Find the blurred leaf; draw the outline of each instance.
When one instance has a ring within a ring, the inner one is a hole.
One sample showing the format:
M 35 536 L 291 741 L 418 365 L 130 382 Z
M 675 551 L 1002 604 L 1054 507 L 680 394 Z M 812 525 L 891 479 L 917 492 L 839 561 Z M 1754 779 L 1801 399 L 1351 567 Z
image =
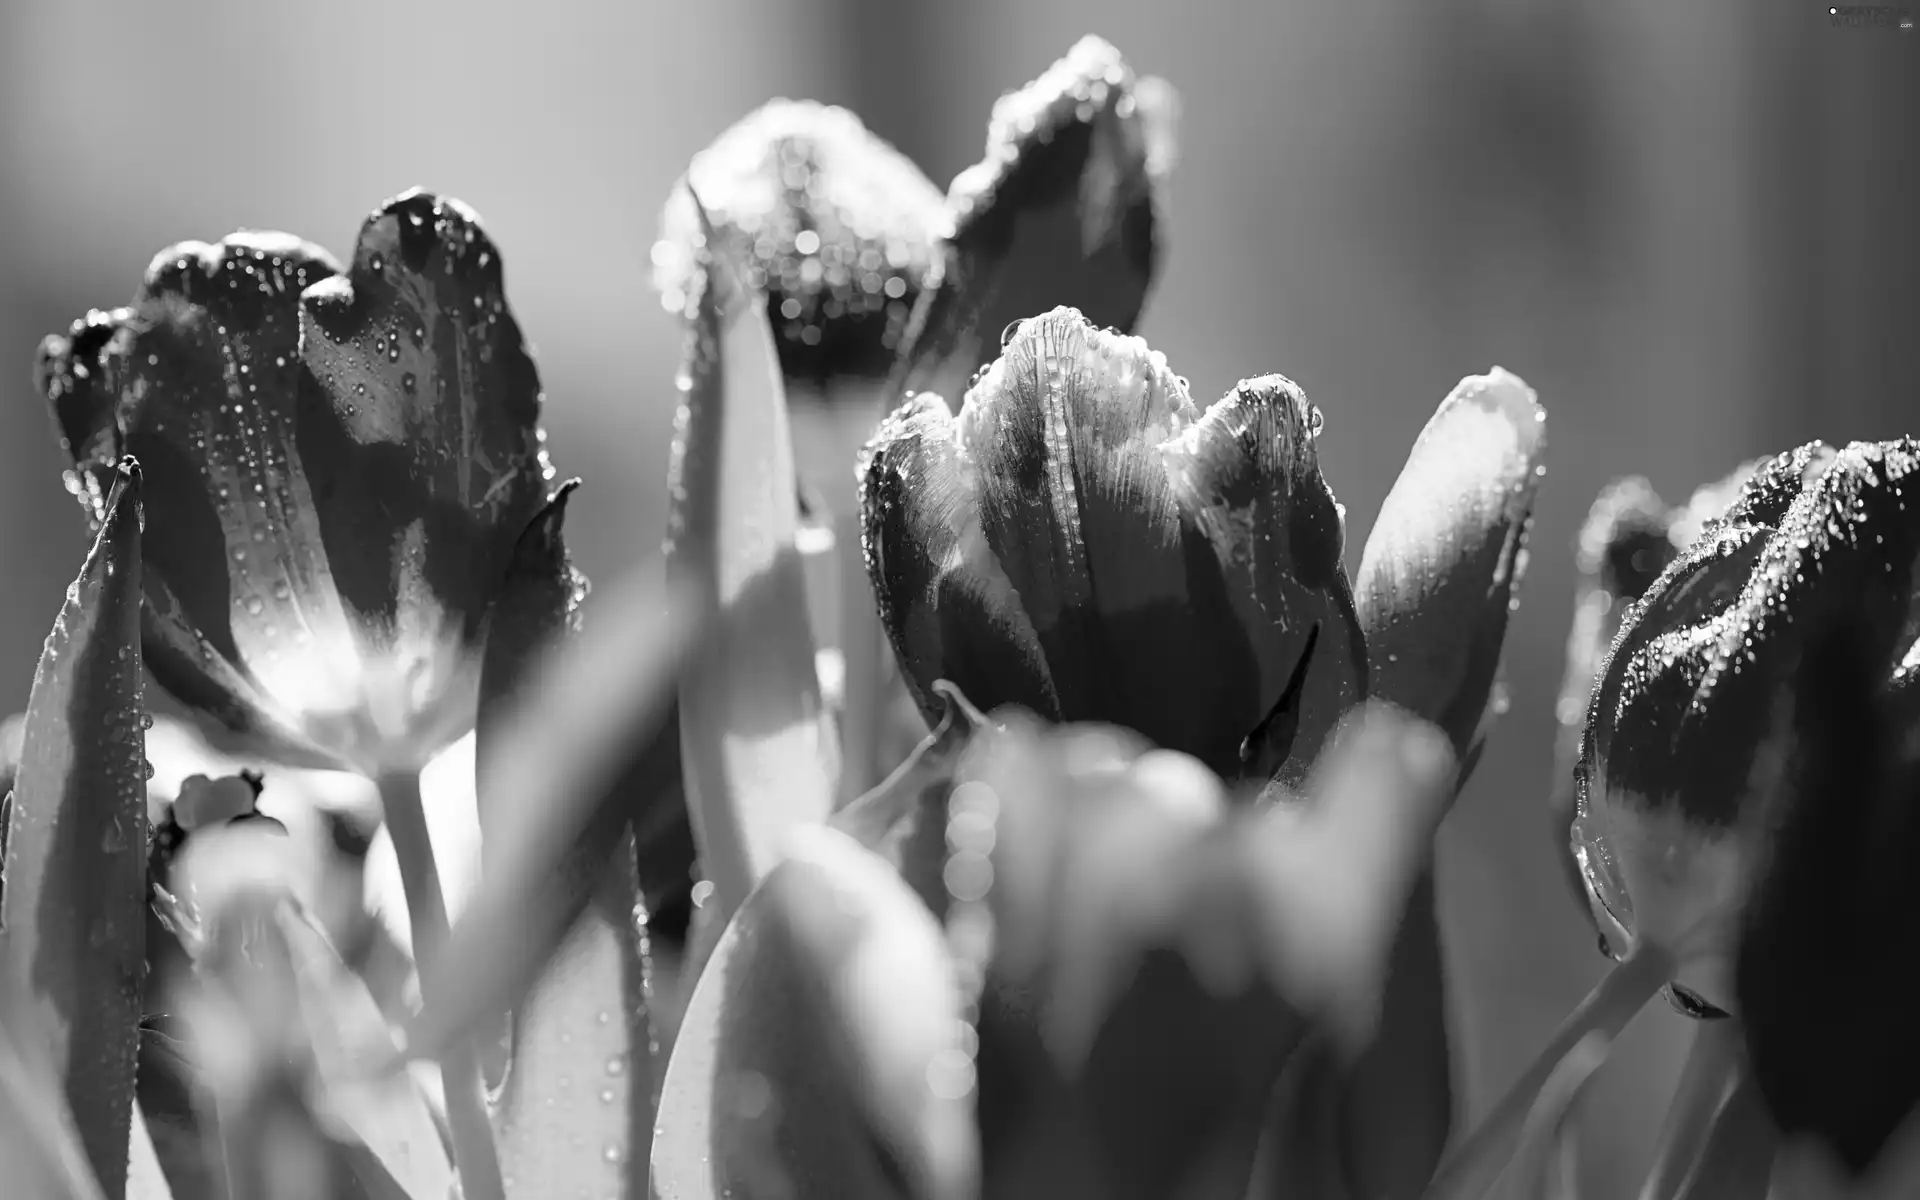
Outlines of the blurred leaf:
M 681 380 L 683 396 L 669 472 L 670 512 L 668 563 L 671 574 L 717 610 L 714 634 L 680 679 L 680 710 L 686 796 L 705 873 L 714 885 L 715 918 L 724 922 L 777 860 L 793 827 L 825 821 L 834 805 L 831 759 L 838 749 L 827 740 L 801 559 L 794 540 L 798 525 L 794 470 L 781 377 L 764 311 L 726 258 L 710 253 L 688 312 L 692 319 Z M 719 244 L 702 208 L 700 225 L 708 247 Z
M 440 981 L 422 994 L 447 999 L 425 1004 L 407 1029 L 407 1053 L 431 1059 L 453 1041 L 470 1036 L 477 1022 L 514 1007 L 564 940 L 579 877 L 597 872 L 614 846 L 591 847 L 581 833 L 605 818 L 599 808 L 618 799 L 612 786 L 633 746 L 650 738 L 667 710 L 681 661 L 703 638 L 709 614 L 684 586 L 661 582 L 657 570 L 643 569 L 596 593 L 596 618 L 535 670 L 533 678 L 511 700 L 513 719 L 499 726 L 491 755 L 494 804 L 489 837 L 501 851 L 489 863 L 450 937 L 441 961 L 420 964 L 422 973 L 439 973 Z
M 439 1147 L 438 1132 L 404 1079 L 368 1081 L 356 1058 L 390 1044 L 390 1031 L 362 987 L 340 964 L 325 940 L 300 915 L 283 880 L 286 841 L 243 822 L 211 830 L 190 840 L 178 864 L 182 891 L 199 911 L 204 935 L 194 969 L 200 986 L 183 992 L 182 1003 L 207 1089 L 232 1200 L 405 1200 L 409 1195 L 387 1167 L 391 1163 L 415 1183 L 415 1196 L 450 1196 L 453 1176 Z
M 577 610 L 587 591 L 587 579 L 574 568 L 564 542 L 563 527 L 568 500 L 581 481 L 575 478 L 564 483 L 518 537 L 499 591 L 489 611 L 480 680 L 475 739 L 475 797 L 484 868 L 492 812 L 504 802 L 494 794 L 495 765 L 491 760 L 495 738 L 512 718 L 510 698 L 525 681 L 540 655 L 550 652 L 578 621 Z M 502 1013 L 493 1018 L 493 1027 L 478 1039 L 477 1051 L 487 1087 L 498 1089 L 505 1077 L 510 1050 L 509 1015 Z M 590 877 L 566 880 L 578 894 L 559 896 L 559 902 L 568 912 L 562 919 L 569 925 L 588 902 L 592 882 Z M 620 819 L 617 810 L 607 805 L 582 832 L 591 847 L 608 845 L 606 823 Z M 496 857 L 502 849 L 496 840 L 490 850 Z
M 603 874 L 598 896 L 515 1014 L 512 1066 L 493 1112 L 508 1197 L 593 1196 L 641 1197 L 645 1194 L 648 1150 L 653 1123 L 653 1069 L 649 1058 L 650 1016 L 643 996 L 640 954 L 633 916 L 637 890 L 630 843 L 622 837 Z
M 1650 1173 L 1640 1193 L 1642 1200 L 1676 1200 L 1699 1169 L 1720 1114 L 1739 1086 L 1745 1067 L 1740 1033 L 1732 1018 L 1695 1020 L 1692 1044 L 1655 1145 Z M 1763 1200 L 1763 1191 L 1754 1200 Z
M 0 909 L 0 970 L 13 972 L 24 992 L 25 1014 L 53 1045 L 53 1067 L 100 1185 L 110 1197 L 124 1194 L 143 978 L 148 818 L 145 786 L 140 628 L 141 588 L 139 466 L 130 458 L 120 460 L 98 535 L 45 645 L 29 701 L 10 817 L 4 907 Z
M 38 1034 L 18 989 L 21 982 L 0 969 L 0 1162 L 10 1194 L 16 1189 L 31 1200 L 106 1200 L 88 1165 L 86 1154 L 62 1097 L 59 1077 L 43 1056 L 47 1043 Z
M 722 937 L 694 993 L 664 1083 L 653 1151 L 652 1194 L 662 1200 L 713 1200 L 727 1196 L 829 1196 L 849 1200 L 969 1200 L 977 1194 L 977 1155 L 967 1088 L 960 989 L 939 927 L 892 870 L 835 830 L 796 831 L 789 853 L 744 905 Z

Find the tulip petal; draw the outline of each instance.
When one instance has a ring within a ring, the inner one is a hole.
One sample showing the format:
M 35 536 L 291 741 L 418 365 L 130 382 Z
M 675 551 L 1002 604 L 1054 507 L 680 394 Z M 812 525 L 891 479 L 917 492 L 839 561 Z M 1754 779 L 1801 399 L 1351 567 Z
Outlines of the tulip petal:
M 1283 782 L 1298 784 L 1337 722 L 1369 689 L 1366 649 L 1341 559 L 1345 536 L 1337 503 L 1319 471 L 1314 444 L 1322 419 L 1296 384 L 1280 375 L 1243 381 L 1163 450 L 1173 492 L 1188 523 L 1202 532 L 1227 581 L 1221 597 L 1231 608 L 1219 616 L 1245 632 L 1252 645 L 1224 654 L 1215 650 L 1212 669 L 1226 675 L 1232 652 L 1245 654 L 1257 671 L 1252 695 L 1218 699 L 1210 718 L 1222 732 L 1245 738 L 1287 691 L 1295 672 L 1304 669 L 1285 744 L 1265 748 Z M 1204 613 L 1196 616 L 1202 626 L 1215 623 Z
M 1832 455 L 1831 465 L 1799 489 L 1778 521 L 1776 536 L 1746 541 L 1735 553 L 1717 552 L 1732 530 L 1772 515 L 1767 483 L 1787 472 L 1777 465 L 1763 470 L 1725 519 L 1664 575 L 1637 611 L 1638 628 L 1621 639 L 1607 673 L 1640 686 L 1603 686 L 1598 698 L 1614 697 L 1610 739 L 1595 738 L 1600 753 L 1623 745 L 1634 749 L 1611 754 L 1596 784 L 1655 806 L 1671 803 L 1692 820 L 1722 827 L 1735 819 L 1750 790 L 1746 763 L 1771 717 L 1772 693 L 1797 660 L 1803 640 L 1793 630 L 1817 608 L 1845 603 L 1872 636 L 1874 654 L 1892 671 L 1902 649 L 1916 551 L 1920 551 L 1920 505 L 1906 506 L 1907 479 L 1920 465 L 1920 451 L 1910 439 L 1880 444 L 1856 443 Z M 1688 568 L 1707 562 L 1738 590 L 1732 601 L 1704 623 L 1647 636 L 1691 617 L 1684 595 Z
M 32 685 L 9 818 L 3 907 L 0 912 L 0 972 L 17 978 L 24 992 L 17 1014 L 52 1048 L 52 1066 L 93 1170 L 108 1193 L 119 1196 L 125 1188 L 145 955 L 148 814 L 145 795 L 142 675 L 140 640 L 142 473 L 130 458 L 121 462 L 101 509 L 99 534 L 49 635 Z
M 293 762 L 332 767 L 338 762 L 299 730 L 295 718 L 242 667 L 241 641 L 253 646 L 281 614 L 266 615 L 268 599 L 293 601 L 295 584 L 323 610 L 289 628 L 340 630 L 302 476 L 287 470 L 297 393 L 312 386 L 297 366 L 298 326 L 294 305 L 298 290 L 336 270 L 324 250 L 281 234 L 242 234 L 217 247 L 185 242 L 156 256 L 133 308 L 88 314 L 63 337 L 49 337 L 40 349 L 35 380 L 51 405 L 76 469 L 69 482 L 94 524 L 100 522 L 114 462 L 129 452 L 146 464 L 145 508 L 155 518 L 143 539 L 146 599 L 142 627 L 148 669 L 166 691 Z
M 806 828 L 722 936 L 694 994 L 664 1082 L 653 1152 L 653 1192 L 663 1200 L 705 1200 L 731 1195 L 786 1195 L 957 1200 L 978 1194 L 978 1157 L 967 1089 L 957 1086 L 971 1070 L 964 1051 L 960 988 L 939 927 L 892 870 L 836 831 Z
M 930 724 L 939 721 L 943 706 L 934 689 L 936 680 L 951 680 L 965 695 L 982 697 L 990 708 L 1010 703 L 1058 719 L 1060 705 L 1039 639 L 983 531 L 978 479 L 963 456 L 958 426 L 940 397 L 923 395 L 910 401 L 885 421 L 862 457 L 864 551 L 883 623 L 911 692 Z
M 796 546 L 797 492 L 782 384 L 766 319 L 729 259 L 710 254 L 703 283 L 693 298 L 680 386 L 683 399 L 669 469 L 668 569 L 674 578 L 717 609 L 715 635 L 697 654 L 679 683 L 686 795 L 702 863 L 714 885 L 718 919 L 724 921 L 773 865 L 791 828 L 825 820 L 834 807 L 834 742 L 821 698 L 801 559 Z
M 1757 1081 L 1783 1134 L 1810 1136 L 1827 1145 L 1850 1172 L 1860 1175 L 1884 1152 L 1907 1114 L 1920 1105 L 1920 1038 L 1910 1018 L 1917 998 L 1905 967 L 1920 955 L 1920 884 L 1911 867 L 1920 846 L 1920 781 L 1908 747 L 1913 727 L 1910 698 L 1883 692 L 1885 662 L 1864 622 L 1837 620 L 1816 633 L 1792 680 L 1779 692 L 1777 722 L 1792 747 L 1776 787 L 1756 819 L 1769 838 L 1753 894 L 1743 910 L 1735 979 L 1738 1007 Z
M 948 226 L 942 193 L 909 158 L 869 131 L 852 111 L 811 102 L 780 99 L 767 103 L 722 133 L 688 165 L 687 181 L 698 194 L 719 240 L 713 248 L 746 265 L 747 287 L 763 293 L 782 371 L 791 388 L 828 395 L 835 380 L 886 378 L 933 262 L 935 240 Z M 661 216 L 661 236 L 653 251 L 654 281 L 669 312 L 682 316 L 697 288 L 703 245 L 701 219 L 686 189 L 676 188 Z
M 1525 565 L 1525 543 L 1545 452 L 1545 413 L 1523 380 L 1497 366 L 1489 374 L 1463 379 L 1423 429 L 1370 534 L 1354 586 L 1356 606 L 1368 649 L 1371 692 L 1441 726 L 1462 754 L 1480 722 L 1494 681 L 1509 614 Z
M 938 281 L 922 297 L 907 335 L 896 391 L 959 395 L 967 378 L 995 357 L 993 338 L 1010 323 L 1062 304 L 1080 309 L 1096 327 L 1132 332 L 1161 260 L 1157 194 L 1171 165 L 1175 105 L 1171 87 L 1156 79 L 1147 90 L 1148 105 L 1139 107 L 1134 74 L 1111 43 L 1088 35 L 1035 81 L 995 103 L 984 159 L 954 178 L 947 199 L 954 230 L 943 245 Z

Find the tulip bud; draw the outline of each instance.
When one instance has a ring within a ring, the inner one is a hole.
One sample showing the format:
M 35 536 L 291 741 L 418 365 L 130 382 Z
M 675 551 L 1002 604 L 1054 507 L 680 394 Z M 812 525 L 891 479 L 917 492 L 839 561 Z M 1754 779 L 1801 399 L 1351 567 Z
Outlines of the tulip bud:
M 1679 983 L 1705 1005 L 1725 1009 L 1734 1002 L 1728 979 L 1732 917 L 1753 876 L 1753 851 L 1741 831 L 1757 797 L 1768 793 L 1783 750 L 1771 736 L 1773 697 L 1798 667 L 1813 619 L 1838 613 L 1857 626 L 1877 678 L 1889 679 L 1913 641 L 1908 623 L 1920 531 L 1905 491 L 1918 459 L 1913 440 L 1854 444 L 1838 451 L 1816 442 L 1770 460 L 1755 472 L 1720 521 L 1710 524 L 1628 612 L 1593 693 L 1582 749 L 1572 840 L 1596 918 L 1613 955 L 1622 956 L 1643 941 L 1678 963 Z
M 1480 726 L 1493 685 L 1510 610 L 1516 605 L 1534 496 L 1543 470 L 1545 413 L 1522 380 L 1497 366 L 1489 375 L 1468 377 L 1445 399 L 1416 442 L 1407 463 L 1383 505 L 1363 555 L 1354 590 L 1357 610 L 1367 640 L 1373 693 L 1441 726 L 1462 755 Z
M 931 685 L 947 678 L 984 709 L 1015 703 L 1053 720 L 1108 722 L 1130 728 L 1231 778 L 1299 777 L 1340 715 L 1366 692 L 1366 654 L 1341 556 L 1342 522 L 1313 450 L 1322 419 L 1293 382 L 1277 375 L 1243 382 L 1203 413 L 1192 403 L 1186 386 L 1144 342 L 1095 329 L 1074 309 L 1056 309 L 1011 329 L 1002 356 L 971 389 L 957 417 L 939 397 L 916 397 L 889 418 L 867 450 L 864 472 L 865 561 L 894 650 L 931 725 L 941 712 Z
M 1137 78 L 1114 46 L 1089 35 L 1028 86 L 1002 97 L 993 108 L 983 160 L 954 178 L 947 202 L 953 228 L 940 247 L 937 278 L 914 313 L 896 392 L 936 392 L 956 402 L 970 376 L 994 358 L 993 338 L 1011 322 L 1062 304 L 1080 309 L 1096 327 L 1133 331 L 1162 258 L 1160 195 L 1173 164 L 1177 96 L 1163 80 Z

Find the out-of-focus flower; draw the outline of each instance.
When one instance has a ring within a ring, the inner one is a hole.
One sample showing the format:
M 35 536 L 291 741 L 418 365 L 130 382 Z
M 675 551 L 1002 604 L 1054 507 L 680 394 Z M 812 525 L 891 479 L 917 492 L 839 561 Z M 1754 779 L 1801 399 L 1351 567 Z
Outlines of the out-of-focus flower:
M 465 206 L 415 189 L 388 202 L 365 221 L 350 266 L 343 269 L 321 248 L 280 233 L 238 233 L 215 245 L 185 242 L 157 256 L 132 307 L 91 314 L 43 345 L 36 375 L 76 465 L 69 485 L 97 521 L 114 461 L 130 452 L 146 469 L 144 651 L 153 676 L 178 699 L 295 761 L 374 772 L 416 769 L 473 725 L 479 653 L 491 601 L 516 538 L 543 505 L 551 475 L 538 422 L 542 394 L 533 361 L 504 298 L 500 255 Z
M 946 684 L 951 718 L 895 780 L 897 804 L 874 795 L 836 824 L 871 849 L 904 859 L 906 886 L 826 843 L 800 845 L 743 907 L 694 998 L 663 1089 L 654 1178 L 691 1195 L 785 1186 L 791 1194 L 858 1194 L 879 1148 L 919 1195 L 1246 1196 L 1277 1073 L 1304 1038 L 1326 1034 L 1346 1059 L 1371 1037 L 1393 931 L 1448 797 L 1455 764 L 1443 734 L 1384 705 L 1370 710 L 1336 741 L 1301 797 L 1255 811 L 1232 809 L 1224 781 L 1189 756 L 1153 749 L 1134 733 L 1102 727 L 1051 728 L 1018 711 L 985 722 Z M 1293 1166 L 1311 1195 L 1350 1190 L 1349 1164 L 1327 1156 Z M 929 803 L 929 775 L 945 773 L 951 786 Z M 936 927 L 915 894 L 944 918 Z
M 1775 1122 L 1786 1137 L 1805 1136 L 1827 1148 L 1847 1174 L 1858 1178 L 1875 1168 L 1902 1124 L 1920 1121 L 1920 1037 L 1913 1020 L 1917 997 L 1911 965 L 1920 958 L 1920 876 L 1912 867 L 1920 848 L 1920 689 L 1911 673 L 1888 689 L 1884 653 L 1868 624 L 1847 619 L 1844 609 L 1813 637 L 1793 679 L 1782 689 L 1774 728 L 1790 749 L 1773 778 L 1756 780 L 1757 871 L 1741 913 L 1735 976 L 1737 1003 L 1755 1077 Z M 1920 1186 L 1920 1174 L 1909 1174 L 1907 1187 Z
M 1911 439 L 1834 448 L 1815 442 L 1769 460 L 1752 475 L 1720 520 L 1710 523 L 1626 614 L 1590 701 L 1579 772 L 1572 842 L 1603 939 L 1616 958 L 1648 945 L 1671 962 L 1680 997 L 1700 1012 L 1734 1007 L 1730 974 L 1735 918 L 1755 874 L 1756 844 L 1748 817 L 1796 752 L 1791 736 L 1774 728 L 1774 698 L 1796 671 L 1811 632 L 1832 618 L 1855 625 L 1871 675 L 1883 685 L 1905 678 L 1913 645 L 1914 563 L 1920 540 L 1909 493 L 1920 455 Z
M 1299 776 L 1341 714 L 1366 694 L 1366 654 L 1342 561 L 1342 516 L 1318 468 L 1314 447 L 1321 417 L 1293 382 L 1277 375 L 1243 382 L 1203 413 L 1190 400 L 1186 384 L 1142 341 L 1099 330 L 1073 309 L 1056 309 L 1011 329 L 1001 359 L 981 377 L 956 417 L 939 396 L 919 396 L 890 417 L 867 450 L 864 491 L 867 567 L 893 647 L 930 723 L 939 716 L 932 683 L 947 678 L 985 709 L 1015 703 L 1053 720 L 1113 722 L 1194 757 L 1227 778 Z
M 1684 506 L 1668 507 L 1646 479 L 1635 476 L 1614 481 L 1597 496 L 1576 542 L 1577 587 L 1575 608 L 1556 714 L 1560 734 L 1556 746 L 1554 786 L 1549 799 L 1550 822 L 1556 839 L 1563 839 L 1574 815 L 1574 777 L 1595 679 L 1626 614 L 1675 558 L 1687 549 L 1707 524 L 1720 518 L 1765 459 L 1744 462 L 1722 480 L 1698 488 Z M 1580 869 L 1570 854 L 1557 855 L 1566 868 L 1577 900 L 1585 908 L 1585 889 Z
M 1508 619 L 1524 571 L 1532 505 L 1544 467 L 1546 413 L 1520 378 L 1496 366 L 1489 375 L 1467 377 L 1445 398 L 1420 435 L 1369 536 L 1354 584 L 1355 602 L 1368 647 L 1372 691 L 1440 726 L 1463 756 L 1481 730 L 1494 684 Z

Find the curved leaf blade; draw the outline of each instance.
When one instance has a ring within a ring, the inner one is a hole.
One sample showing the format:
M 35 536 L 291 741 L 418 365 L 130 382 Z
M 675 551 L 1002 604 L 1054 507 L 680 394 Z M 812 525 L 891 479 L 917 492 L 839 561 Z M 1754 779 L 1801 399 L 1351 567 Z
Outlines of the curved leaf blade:
M 715 635 L 680 680 L 680 712 L 687 801 L 702 861 L 714 888 L 717 921 L 729 917 L 778 860 L 787 834 L 796 826 L 824 822 L 834 805 L 830 742 L 820 693 L 802 561 L 795 543 L 799 522 L 796 479 L 782 379 L 767 318 L 726 259 L 710 253 L 688 315 L 691 321 L 681 385 L 683 396 L 670 468 L 669 568 L 717 611 Z M 695 198 L 707 246 L 718 246 L 711 223 Z
M 4 902 L 0 902 L 0 970 L 11 971 L 24 989 L 24 1011 L 53 1047 L 54 1067 L 93 1169 L 108 1196 L 125 1192 L 145 950 L 147 826 L 140 629 L 141 589 L 139 466 L 128 457 L 118 467 L 96 538 L 47 640 L 31 692 L 9 818 Z

